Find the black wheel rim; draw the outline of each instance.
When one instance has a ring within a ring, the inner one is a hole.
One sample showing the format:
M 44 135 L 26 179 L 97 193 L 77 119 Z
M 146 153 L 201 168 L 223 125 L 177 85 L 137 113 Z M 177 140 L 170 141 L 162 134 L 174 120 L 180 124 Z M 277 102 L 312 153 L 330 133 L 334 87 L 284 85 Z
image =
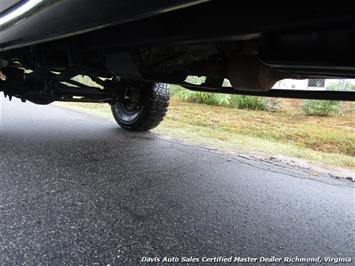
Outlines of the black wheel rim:
M 122 123 L 129 124 L 135 122 L 139 117 L 143 109 L 141 106 L 135 106 L 128 103 L 124 103 L 118 102 L 114 105 L 114 109 L 119 119 Z

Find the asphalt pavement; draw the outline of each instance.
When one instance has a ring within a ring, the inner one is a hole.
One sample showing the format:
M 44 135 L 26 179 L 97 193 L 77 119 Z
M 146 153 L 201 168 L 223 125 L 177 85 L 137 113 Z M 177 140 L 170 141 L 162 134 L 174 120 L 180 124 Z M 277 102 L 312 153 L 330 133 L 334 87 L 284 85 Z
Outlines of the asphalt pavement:
M 201 264 L 204 257 L 214 264 L 230 257 L 244 259 L 257 258 L 256 264 L 260 263 L 260 257 L 321 257 L 323 265 L 325 257 L 354 257 L 355 188 L 345 182 L 328 178 L 320 179 L 303 169 L 283 167 L 241 156 L 236 157 L 167 139 L 152 133 L 128 133 L 118 127 L 115 123 L 78 112 L 54 106 L 40 106 L 0 100 L 0 265 L 136 265 L 143 261 L 162 261 L 166 256 L 175 265 L 195 259 L 194 265 Z

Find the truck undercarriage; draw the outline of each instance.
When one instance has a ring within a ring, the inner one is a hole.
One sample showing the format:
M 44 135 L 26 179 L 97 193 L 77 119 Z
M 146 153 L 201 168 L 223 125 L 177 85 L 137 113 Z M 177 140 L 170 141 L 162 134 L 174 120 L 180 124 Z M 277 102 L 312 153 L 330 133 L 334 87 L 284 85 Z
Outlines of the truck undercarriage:
M 14 7 L 8 4 L 0 17 L 0 67 L 2 74 L 0 89 L 6 96 L 18 98 L 40 104 L 46 104 L 56 101 L 102 102 L 110 104 L 140 102 L 147 84 L 163 83 L 178 84 L 191 90 L 248 95 L 314 99 L 355 100 L 354 91 L 303 91 L 271 89 L 277 81 L 288 78 L 298 79 L 313 78 L 355 78 L 355 12 L 350 8 L 291 8 L 271 8 L 239 7 L 237 11 L 231 1 L 163 1 L 112 1 L 98 2 L 93 0 L 31 1 L 14 1 Z M 8 21 L 4 20 L 10 13 L 12 7 L 15 11 L 31 2 L 33 6 L 18 17 Z M 90 77 L 98 86 L 89 86 L 72 79 L 79 74 Z M 206 78 L 202 84 L 192 84 L 185 80 L 192 75 Z M 226 78 L 230 81 L 231 87 L 222 86 Z

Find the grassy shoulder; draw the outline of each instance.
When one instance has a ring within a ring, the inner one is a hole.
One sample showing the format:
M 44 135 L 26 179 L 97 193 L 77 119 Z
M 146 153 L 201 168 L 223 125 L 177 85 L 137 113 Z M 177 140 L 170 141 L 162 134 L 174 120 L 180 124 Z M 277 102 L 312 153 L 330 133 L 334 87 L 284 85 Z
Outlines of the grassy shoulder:
M 197 144 L 230 152 L 246 153 L 252 153 L 256 152 L 274 156 L 280 155 L 290 157 L 294 157 L 322 163 L 328 165 L 355 168 L 355 118 L 352 114 L 339 117 L 311 117 L 292 111 L 275 113 L 262 111 L 254 111 L 192 103 L 182 102 L 176 99 L 172 99 L 166 119 L 154 132 L 188 143 Z M 61 106 L 85 112 L 109 119 L 113 119 L 108 105 L 73 103 L 57 103 Z

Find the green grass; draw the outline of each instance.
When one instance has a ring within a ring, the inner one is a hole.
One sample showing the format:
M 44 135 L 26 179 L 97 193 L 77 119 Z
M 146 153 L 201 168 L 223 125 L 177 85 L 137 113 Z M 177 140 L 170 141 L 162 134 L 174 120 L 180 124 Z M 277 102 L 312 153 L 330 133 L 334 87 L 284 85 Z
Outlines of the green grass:
M 323 163 L 329 165 L 355 168 L 355 118 L 352 112 L 340 117 L 314 117 L 306 116 L 299 112 L 294 111 L 292 101 L 285 104 L 288 110 L 276 113 L 263 111 L 255 111 L 185 102 L 173 98 L 166 119 L 154 132 L 188 143 L 198 144 L 231 152 L 259 152 L 270 155 L 280 155 L 299 158 Z M 71 103 L 60 103 L 61 106 L 67 107 L 86 112 L 106 118 L 113 119 L 108 105 Z

